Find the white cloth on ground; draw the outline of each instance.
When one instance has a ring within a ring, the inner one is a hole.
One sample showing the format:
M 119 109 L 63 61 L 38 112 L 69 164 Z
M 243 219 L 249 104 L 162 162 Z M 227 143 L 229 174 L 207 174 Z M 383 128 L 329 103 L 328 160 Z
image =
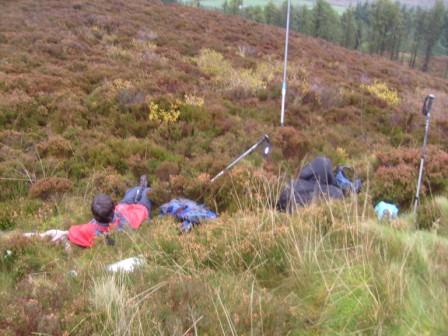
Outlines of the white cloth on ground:
M 36 236 L 40 238 L 51 238 L 51 242 L 57 242 L 64 241 L 67 239 L 68 231 L 59 230 L 55 229 L 52 229 L 41 233 L 32 232 L 28 233 L 24 233 L 23 236 L 28 237 L 36 237 Z

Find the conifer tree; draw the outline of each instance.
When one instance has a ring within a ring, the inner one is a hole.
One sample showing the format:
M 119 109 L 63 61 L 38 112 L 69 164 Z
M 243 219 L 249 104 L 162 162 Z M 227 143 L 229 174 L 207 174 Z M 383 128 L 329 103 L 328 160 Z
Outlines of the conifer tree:
M 228 1 L 226 0 L 223 2 L 222 9 L 224 13 L 229 13 L 229 8 Z
M 355 50 L 362 49 L 365 40 L 366 32 L 368 31 L 370 14 L 369 13 L 369 4 L 366 2 L 362 3 L 364 4 L 358 3 L 355 8 L 354 13 L 356 21 L 356 25 L 357 29 L 356 34 L 356 40 L 354 48 Z
M 445 13 L 445 8 L 443 3 L 441 0 L 437 0 L 433 8 L 429 12 L 427 16 L 426 21 L 424 32 L 425 47 L 424 52 L 424 58 L 422 68 L 423 71 L 428 71 L 430 60 L 432 56 L 434 48 L 438 41 L 440 40 L 443 28 Z
M 317 0 L 314 7 L 312 11 L 313 15 L 313 36 L 325 39 L 331 41 L 335 41 L 339 40 L 339 33 L 340 29 L 339 24 L 339 18 L 337 14 L 331 5 L 327 1 L 323 0 Z
M 264 7 L 264 11 L 265 21 L 266 23 L 275 25 L 280 26 L 282 25 L 282 15 L 280 9 L 270 0 L 266 6 Z
M 397 4 L 399 3 L 395 3 L 389 7 L 391 20 L 392 20 L 390 28 L 390 36 L 388 40 L 387 48 L 390 54 L 390 60 L 398 60 L 400 52 L 401 47 L 405 33 L 404 28 L 405 30 L 405 24 L 403 14 L 403 9 Z
M 240 13 L 240 11 L 243 5 L 243 0 L 230 0 L 228 3 L 228 12 L 231 14 L 236 14 Z
M 387 51 L 393 50 L 394 40 L 394 35 L 396 35 L 398 30 L 397 27 L 399 25 L 400 17 L 399 19 L 400 12 L 399 5 L 389 0 L 378 0 L 371 5 L 370 16 L 370 52 L 382 55 Z
M 448 55 L 448 11 L 446 11 L 445 14 L 444 18 L 444 22 L 442 34 L 441 39 L 441 44 L 443 48 L 443 53 L 444 55 Z M 448 56 L 447 59 L 447 63 L 445 68 L 444 77 L 447 78 L 448 76 Z
M 245 8 L 243 11 L 243 16 L 249 19 L 260 23 L 264 23 L 265 22 L 264 18 L 264 14 L 263 9 L 261 6 L 252 6 Z
M 281 13 L 281 17 L 280 26 L 285 27 L 286 25 L 287 12 L 288 2 L 287 0 L 284 0 L 280 8 Z M 294 11 L 294 8 L 291 4 L 291 11 Z
M 312 11 L 305 5 L 304 5 L 294 12 L 295 13 L 294 17 L 296 18 L 292 20 L 292 28 L 304 34 L 308 35 L 312 35 L 313 29 L 313 22 Z
M 408 65 L 412 68 L 416 67 L 416 62 L 419 51 L 421 47 L 422 41 L 424 36 L 424 32 L 427 13 L 419 7 L 414 15 L 414 31 L 413 42 L 411 48 L 411 57 Z
M 353 7 L 349 7 L 343 14 L 341 18 L 342 39 L 341 42 L 342 45 L 347 48 L 355 48 L 356 44 L 357 33 L 358 29 L 354 11 Z

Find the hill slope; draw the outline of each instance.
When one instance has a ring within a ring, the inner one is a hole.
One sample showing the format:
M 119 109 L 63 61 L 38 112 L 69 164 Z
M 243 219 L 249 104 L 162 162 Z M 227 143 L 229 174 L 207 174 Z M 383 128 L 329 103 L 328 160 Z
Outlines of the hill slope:
M 446 149 L 446 121 L 441 112 L 446 99 L 446 82 L 382 59 L 346 50 L 326 42 L 292 34 L 290 51 L 288 101 L 286 123 L 290 128 L 278 129 L 283 40 L 283 30 L 250 22 L 242 19 L 180 6 L 169 6 L 137 0 L 129 4 L 97 1 L 93 3 L 45 1 L 38 3 L 24 1 L 5 4 L 0 23 L 0 117 L 2 146 L 0 174 L 8 178 L 22 178 L 31 182 L 50 175 L 68 178 L 72 181 L 85 180 L 104 170 L 117 181 L 149 171 L 154 182 L 167 181 L 170 174 L 189 179 L 200 173 L 214 174 L 230 159 L 266 131 L 274 138 L 276 148 L 269 169 L 276 171 L 276 165 L 286 160 L 294 170 L 307 152 L 327 154 L 338 160 L 336 149 L 342 149 L 348 158 L 364 156 L 367 147 L 373 154 L 378 148 L 386 152 L 389 145 L 414 146 L 420 144 L 423 120 L 419 112 L 424 96 L 430 92 L 437 95 L 431 141 Z M 6 200 L 26 192 L 26 185 L 14 181 L 4 182 L 6 191 L 0 198 Z M 376 82 L 383 82 L 398 99 L 392 102 L 370 93 Z M 174 115 L 180 111 L 177 121 L 171 123 L 163 114 Z
M 358 332 L 398 334 L 415 333 L 445 334 L 446 306 L 446 222 L 439 212 L 447 207 L 445 198 L 425 203 L 418 223 L 442 234 L 410 231 L 414 220 L 403 218 L 388 227 L 375 223 L 370 205 L 378 199 L 391 199 L 408 207 L 414 191 L 423 126 L 420 108 L 426 93 L 436 94 L 424 194 L 445 192 L 448 173 L 448 124 L 441 108 L 447 104 L 447 82 L 380 58 L 349 51 L 320 40 L 292 34 L 288 84 L 287 127 L 278 128 L 284 30 L 230 16 L 184 7 L 140 0 L 130 2 L 98 0 L 92 1 L 23 0 L 2 2 L 0 28 L 0 231 L 62 229 L 89 219 L 89 201 L 95 192 L 110 192 L 116 200 L 141 173 L 148 173 L 153 189 L 151 197 L 156 205 L 178 195 L 204 201 L 223 216 L 188 236 L 179 237 L 174 222 L 160 218 L 137 233 L 117 234 L 115 249 L 100 242 L 94 249 L 65 252 L 63 248 L 1 232 L 0 299 L 8 308 L 0 312 L 0 329 L 10 334 L 50 333 L 89 334 L 189 334 L 198 328 L 201 334 L 285 334 L 290 331 L 310 334 Z M 351 163 L 366 182 L 366 193 L 346 203 L 317 205 L 291 216 L 265 209 L 274 201 L 281 182 L 278 173 L 294 174 L 301 163 L 316 154 L 328 155 L 337 163 Z M 211 185 L 208 178 L 265 132 L 272 137 L 275 149 L 267 162 L 255 155 L 242 163 L 232 174 Z M 148 262 L 141 272 L 125 277 L 109 277 L 102 270 L 105 263 L 142 253 Z M 60 276 L 74 270 L 79 277 Z

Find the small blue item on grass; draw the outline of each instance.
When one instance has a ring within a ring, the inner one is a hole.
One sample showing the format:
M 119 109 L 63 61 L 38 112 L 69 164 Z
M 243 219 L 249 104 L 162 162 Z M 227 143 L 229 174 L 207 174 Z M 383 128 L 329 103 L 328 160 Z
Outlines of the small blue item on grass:
M 169 202 L 162 205 L 159 210 L 161 215 L 171 215 L 178 219 L 182 221 L 180 227 L 180 231 L 183 233 L 189 232 L 193 227 L 193 226 L 198 224 L 202 221 L 208 219 L 213 219 L 218 217 L 216 213 L 210 210 L 203 205 L 201 205 L 189 199 L 180 198 L 178 199 L 174 199 Z
M 336 169 L 335 174 L 336 185 L 345 192 L 351 191 L 352 192 L 359 193 L 361 189 L 362 185 L 362 183 L 361 179 L 356 179 L 352 182 L 346 175 L 344 171 L 345 167 L 341 166 Z
M 393 204 L 384 202 L 385 201 L 382 201 L 377 204 L 375 208 L 375 212 L 379 220 L 381 220 L 385 218 L 392 219 L 396 219 L 398 215 L 399 210 L 397 206 Z

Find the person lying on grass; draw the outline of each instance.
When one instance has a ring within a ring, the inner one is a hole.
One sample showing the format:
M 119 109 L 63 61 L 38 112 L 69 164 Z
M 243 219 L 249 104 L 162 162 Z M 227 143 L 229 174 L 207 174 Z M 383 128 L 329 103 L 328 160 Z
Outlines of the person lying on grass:
M 96 195 L 93 200 L 91 206 L 91 210 L 94 218 L 89 222 L 85 224 L 75 225 L 71 226 L 68 231 L 58 230 L 49 230 L 43 233 L 25 233 L 24 236 L 31 237 L 50 238 L 52 242 L 65 244 L 65 248 L 69 248 L 70 243 L 82 247 L 92 247 L 95 243 L 97 237 L 103 236 L 110 245 L 114 242 L 109 238 L 108 233 L 117 230 L 134 229 L 138 229 L 145 220 L 149 219 L 151 208 L 151 203 L 147 195 L 150 188 L 147 187 L 147 180 L 144 174 L 140 180 L 140 185 L 130 189 L 126 192 L 124 197 L 116 206 L 109 195 L 103 194 Z

